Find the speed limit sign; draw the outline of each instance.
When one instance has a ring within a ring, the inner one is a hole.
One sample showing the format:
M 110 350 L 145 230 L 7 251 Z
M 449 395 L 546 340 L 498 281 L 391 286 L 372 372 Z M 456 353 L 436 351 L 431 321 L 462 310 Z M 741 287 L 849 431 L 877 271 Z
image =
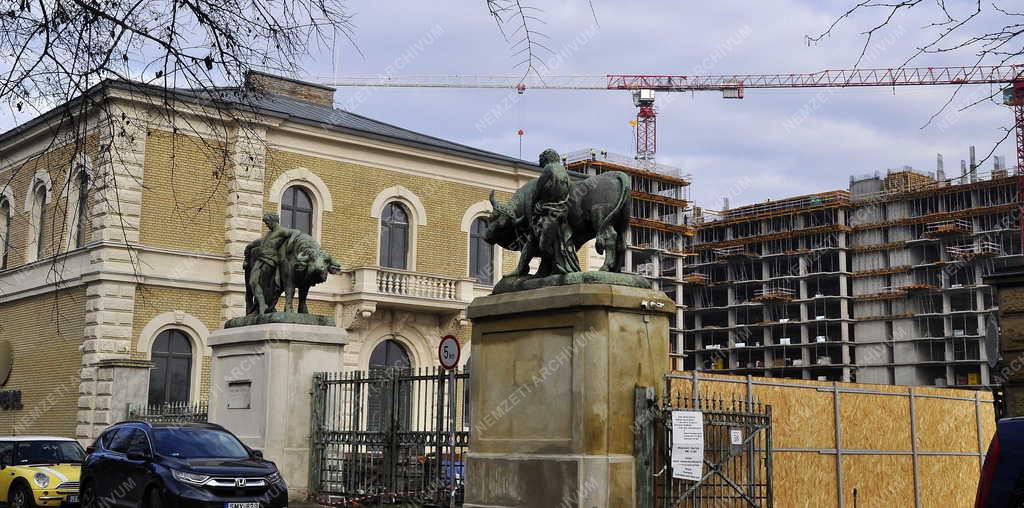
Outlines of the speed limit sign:
M 438 349 L 438 358 L 440 363 L 444 368 L 449 370 L 454 369 L 458 366 L 461 354 L 459 341 L 453 335 L 447 335 L 441 339 Z

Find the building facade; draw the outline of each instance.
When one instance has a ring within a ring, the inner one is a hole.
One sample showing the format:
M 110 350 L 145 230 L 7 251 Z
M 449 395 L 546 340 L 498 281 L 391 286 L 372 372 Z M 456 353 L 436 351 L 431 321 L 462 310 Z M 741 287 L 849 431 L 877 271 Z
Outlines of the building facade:
M 1017 178 L 998 166 L 993 172 L 949 179 L 907 170 L 851 179 L 850 189 L 785 199 L 731 209 L 715 214 L 698 212 L 693 248 L 696 255 L 685 268 L 683 355 L 685 368 L 764 376 L 906 385 L 988 387 L 995 383 L 989 365 L 998 309 L 993 290 L 982 278 L 1021 256 L 1020 232 L 1017 214 Z
M 536 165 L 420 134 L 332 108 L 333 89 L 255 73 L 244 88 L 253 94 L 244 109 L 229 97 L 210 98 L 197 92 L 175 92 L 169 109 L 157 88 L 107 81 L 85 94 L 89 107 L 73 134 L 55 129 L 61 111 L 51 112 L 0 136 L 0 179 L 7 182 L 0 197 L 0 234 L 4 248 L 0 279 L 0 339 L 10 343 L 14 368 L 2 390 L 20 397 L 20 405 L 0 412 L 0 434 L 44 433 L 73 436 L 88 442 L 108 425 L 126 417 L 130 406 L 205 401 L 209 387 L 209 334 L 245 312 L 242 258 L 245 245 L 263 235 L 262 214 L 277 211 L 285 226 L 307 231 L 343 265 L 343 271 L 310 292 L 310 312 L 332 316 L 350 333 L 343 370 L 387 365 L 434 366 L 439 338 L 451 333 L 465 342 L 470 336 L 464 309 L 475 296 L 488 293 L 496 278 L 515 267 L 515 256 L 484 243 L 482 218 L 490 212 L 489 194 L 493 188 L 501 200 L 539 173 Z

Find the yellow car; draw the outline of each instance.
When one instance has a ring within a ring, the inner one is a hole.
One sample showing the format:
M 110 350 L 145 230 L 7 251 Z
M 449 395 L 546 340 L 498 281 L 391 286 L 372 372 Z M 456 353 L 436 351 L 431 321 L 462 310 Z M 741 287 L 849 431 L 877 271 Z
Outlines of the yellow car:
M 6 502 L 10 508 L 27 508 L 35 506 L 65 506 L 78 504 L 80 467 L 85 454 L 78 442 L 69 438 L 20 436 L 16 437 L 0 437 L 0 502 Z

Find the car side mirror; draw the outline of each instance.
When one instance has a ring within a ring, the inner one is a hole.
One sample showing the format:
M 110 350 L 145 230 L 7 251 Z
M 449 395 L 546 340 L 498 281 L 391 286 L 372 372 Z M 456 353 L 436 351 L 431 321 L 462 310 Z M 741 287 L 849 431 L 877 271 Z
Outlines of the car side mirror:
M 91 446 L 90 446 L 85 449 L 85 451 L 86 455 L 90 455 L 94 453 L 95 451 L 95 447 Z
M 252 450 L 252 456 L 255 458 L 260 459 L 264 459 L 264 456 L 262 451 L 258 450 Z

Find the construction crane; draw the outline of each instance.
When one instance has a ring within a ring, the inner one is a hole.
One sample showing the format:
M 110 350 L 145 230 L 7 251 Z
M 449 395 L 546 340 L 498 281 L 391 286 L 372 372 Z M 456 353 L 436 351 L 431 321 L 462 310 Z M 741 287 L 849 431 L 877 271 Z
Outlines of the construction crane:
M 745 89 L 881 87 L 953 85 L 1003 85 L 1003 103 L 1013 109 L 1016 140 L 1018 186 L 1022 245 L 1024 245 L 1024 65 L 1003 65 L 999 66 L 934 67 L 911 68 L 827 70 L 813 73 L 712 75 L 702 76 L 674 75 L 612 74 L 601 76 L 564 76 L 530 77 L 457 75 L 437 76 L 354 76 L 318 79 L 322 84 L 338 87 L 400 87 L 509 89 L 521 94 L 531 89 L 566 90 L 622 90 L 631 92 L 638 111 L 635 125 L 636 160 L 643 162 L 653 162 L 657 149 L 655 92 L 720 91 L 726 99 L 743 99 Z

